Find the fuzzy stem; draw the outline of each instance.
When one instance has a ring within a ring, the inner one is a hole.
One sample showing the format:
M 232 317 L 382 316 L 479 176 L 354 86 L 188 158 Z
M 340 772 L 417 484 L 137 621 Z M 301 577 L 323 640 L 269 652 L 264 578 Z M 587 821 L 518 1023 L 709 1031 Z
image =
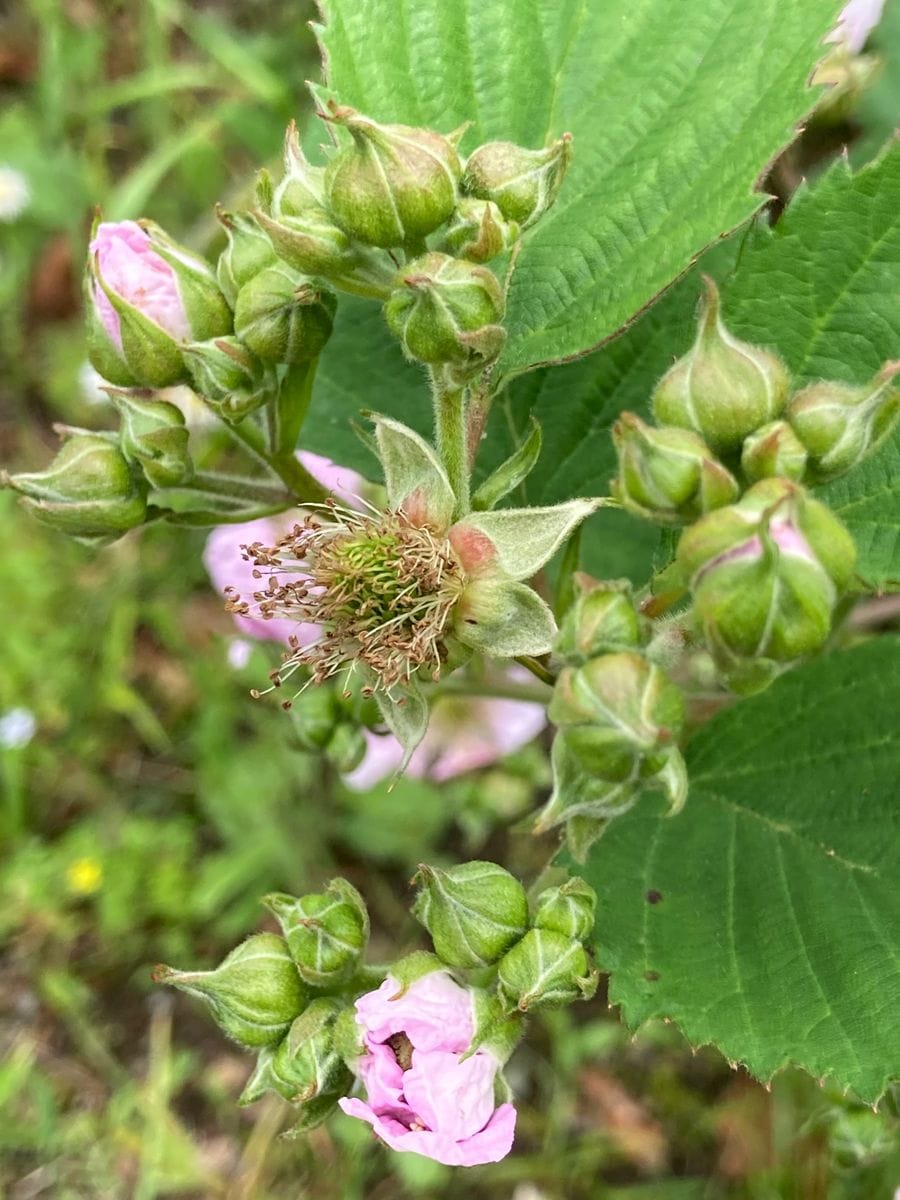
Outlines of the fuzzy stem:
M 547 668 L 534 657 L 527 655 L 515 656 L 515 661 L 528 670 L 537 678 L 551 687 L 555 685 L 556 681 L 556 676 Z
M 330 491 L 323 487 L 296 458 L 293 453 L 273 453 L 266 448 L 265 436 L 260 428 L 252 422 L 246 421 L 238 425 L 222 421 L 222 425 L 233 438 L 243 444 L 252 457 L 277 475 L 286 486 L 293 497 L 301 502 L 320 503 L 331 497 Z
M 503 699 L 544 704 L 548 702 L 547 684 L 483 684 L 476 682 L 458 682 L 451 679 L 430 691 L 430 698 L 435 700 L 445 697 L 481 697 L 495 699 Z
M 467 442 L 465 388 L 448 383 L 432 372 L 435 418 L 436 445 L 456 498 L 455 520 L 470 512 L 470 481 Z
M 223 496 L 252 500 L 267 504 L 283 502 L 286 506 L 290 504 L 293 498 L 285 489 L 282 484 L 243 476 L 237 476 L 216 472 L 196 472 L 186 487 L 190 489 Z

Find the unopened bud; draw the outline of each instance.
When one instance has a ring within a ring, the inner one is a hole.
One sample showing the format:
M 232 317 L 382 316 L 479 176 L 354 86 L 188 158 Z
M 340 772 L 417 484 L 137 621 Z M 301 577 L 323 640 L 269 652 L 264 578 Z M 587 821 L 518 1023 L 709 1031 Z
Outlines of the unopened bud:
M 638 646 L 645 640 L 644 624 L 635 605 L 629 580 L 597 581 L 579 573 L 576 577 L 577 594 L 560 625 L 560 632 L 555 645 L 555 652 L 569 665 L 578 666 L 599 655 Z
M 324 749 L 326 758 L 339 773 L 347 774 L 359 767 L 366 755 L 368 744 L 361 728 L 356 723 L 338 723 Z
M 263 363 L 238 337 L 230 336 L 202 342 L 187 343 L 182 349 L 195 389 L 209 402 L 211 407 L 227 420 L 238 421 L 259 407 L 275 394 L 276 384 L 273 366 Z
M 291 954 L 303 979 L 315 986 L 328 986 L 342 981 L 353 971 L 365 950 L 369 933 L 369 919 L 365 903 L 354 887 L 341 877 L 330 881 L 324 893 L 306 895 L 298 899 L 284 894 L 272 894 L 262 900 L 278 920 Z
M 660 423 L 692 430 L 702 436 L 716 454 L 737 450 L 747 435 L 780 415 L 786 402 L 789 382 L 786 367 L 775 353 L 736 339 L 725 327 L 721 319 L 719 289 L 710 277 L 704 276 L 706 295 L 702 302 L 697 338 L 688 354 L 676 362 L 659 382 L 653 395 L 653 414 Z
M 445 247 L 453 256 L 477 263 L 487 262 L 512 247 L 519 238 L 520 230 L 516 221 L 507 221 L 494 201 L 469 198 L 463 198 L 458 202 L 456 210 L 444 236 Z
M 400 125 L 382 125 L 348 107 L 334 107 L 329 118 L 348 130 L 354 142 L 336 155 L 325 170 L 326 204 L 340 226 L 351 236 L 367 244 L 387 248 L 419 243 L 449 218 L 454 210 L 462 164 L 452 141 L 432 131 Z
M 232 951 L 214 971 L 182 972 L 166 966 L 158 966 L 153 973 L 154 982 L 169 984 L 199 997 L 208 1004 L 216 1021 L 226 1034 L 249 1049 L 275 1045 L 284 1037 L 293 1021 L 304 1010 L 307 995 L 284 939 L 273 934 L 263 933 L 252 936 Z
M 216 270 L 218 282 L 230 306 L 234 308 L 239 290 L 257 274 L 276 261 L 276 254 L 270 239 L 252 214 L 227 212 L 216 206 L 216 217 L 226 232 L 227 245 L 219 257 Z
M 390 329 L 399 340 L 406 357 L 433 365 L 450 364 L 462 370 L 476 370 L 497 357 L 503 344 L 505 333 L 500 324 L 505 309 L 501 284 L 490 270 L 434 251 L 408 264 L 402 274 L 400 283 L 385 306 L 385 315 Z
M 239 1104 L 251 1104 L 268 1091 L 273 1091 L 293 1104 L 306 1105 L 317 1098 L 330 1097 L 335 1100 L 349 1090 L 353 1077 L 335 1046 L 335 1022 L 344 1008 L 339 1001 L 329 998 L 320 998 L 312 1001 L 301 1015 L 294 1020 L 286 1036 L 276 1045 L 262 1050 L 255 1070 L 242 1093 Z
M 170 488 L 188 482 L 194 474 L 194 466 L 188 450 L 189 434 L 182 412 L 174 405 L 156 398 L 153 391 L 108 389 L 108 393 L 120 416 L 120 447 L 127 460 L 139 466 L 151 486 L 155 488 Z
M 531 150 L 506 141 L 489 142 L 476 149 L 466 162 L 461 188 L 468 195 L 494 202 L 508 221 L 515 221 L 523 229 L 536 222 L 553 203 L 561 187 L 571 156 L 571 134 L 566 134 L 546 149 Z
M 787 415 L 792 427 L 809 453 L 813 475 L 817 481 L 827 481 L 849 470 L 878 448 L 890 434 L 900 415 L 900 385 L 896 381 L 900 368 L 900 362 L 888 362 L 868 385 L 857 387 L 835 382 L 819 381 L 799 391 L 791 402 Z
M 336 301 L 332 293 L 315 287 L 284 264 L 267 268 L 256 276 L 240 290 L 235 307 L 235 330 L 238 336 L 259 358 L 269 362 L 296 364 L 310 361 L 318 356 L 331 334 Z
M 700 436 L 688 430 L 671 426 L 658 428 L 648 425 L 634 414 L 625 412 L 613 425 L 612 434 L 618 458 L 618 475 L 612 484 L 612 492 L 626 509 L 645 518 L 667 524 L 688 524 L 700 515 L 736 500 L 740 489 L 733 476 L 713 455 Z
M 287 216 L 275 219 L 258 210 L 256 214 L 257 219 L 270 238 L 279 258 L 295 269 L 309 275 L 320 275 L 327 278 L 340 277 L 351 273 L 361 260 L 361 254 L 344 230 L 336 225 L 325 208 L 309 206 L 295 216 Z
M 532 923 L 535 928 L 549 930 L 570 938 L 583 942 L 593 931 L 597 901 L 596 892 L 580 877 L 574 876 L 561 886 L 547 889 L 537 897 Z
M 145 492 L 113 437 L 80 431 L 66 440 L 49 467 L 45 471 L 0 476 L 0 482 L 22 494 L 27 507 L 44 523 L 77 538 L 94 539 L 112 539 L 144 522 L 147 511 Z
M 684 720 L 684 701 L 680 690 L 661 669 L 638 653 L 625 651 L 596 657 L 578 668 L 567 667 L 560 673 L 548 711 L 549 718 L 556 724 L 567 747 L 591 774 L 602 780 L 623 781 L 656 773 L 679 733 Z
M 449 966 L 469 968 L 493 964 L 524 933 L 528 922 L 528 905 L 524 888 L 512 875 L 495 863 L 473 861 L 445 870 L 420 864 L 415 880 L 421 887 L 412 909 L 413 914 L 429 931 L 438 957 Z
M 820 649 L 829 635 L 835 605 L 852 578 L 856 555 L 853 539 L 837 517 L 823 504 L 811 498 L 800 486 L 777 478 L 756 483 L 737 504 L 708 515 L 682 535 L 675 560 L 692 592 L 695 618 L 711 650 L 736 690 L 749 691 L 765 685 L 782 665 Z M 746 665 L 762 662 L 762 667 L 745 670 Z
M 747 437 L 742 448 L 741 465 L 746 476 L 752 483 L 764 478 L 779 477 L 798 482 L 802 481 L 807 465 L 808 457 L 806 449 L 788 422 L 784 420 L 779 420 L 763 426 Z
M 184 380 L 186 373 L 179 346 L 185 340 L 204 339 L 231 331 L 231 313 L 209 264 L 172 240 L 154 222 L 97 223 L 90 246 L 86 283 L 89 357 L 101 376 L 119 386 L 166 387 Z
M 501 997 L 511 1007 L 517 1008 L 522 1012 L 561 1007 L 574 1001 L 590 999 L 596 990 L 600 974 L 590 964 L 586 951 L 580 941 L 552 930 L 538 928 L 530 930 L 501 960 L 498 966 L 498 984 Z
M 277 219 L 296 216 L 308 208 L 323 206 L 325 191 L 325 168 L 312 165 L 303 152 L 296 123 L 292 120 L 286 130 L 283 154 L 284 173 L 271 198 L 270 214 Z

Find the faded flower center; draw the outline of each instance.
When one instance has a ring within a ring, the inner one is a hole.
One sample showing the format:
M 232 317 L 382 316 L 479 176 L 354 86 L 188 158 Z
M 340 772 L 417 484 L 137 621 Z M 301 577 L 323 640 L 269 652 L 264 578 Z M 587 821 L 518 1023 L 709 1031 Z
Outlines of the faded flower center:
M 255 565 L 254 577 L 268 580 L 265 589 L 252 594 L 253 609 L 264 619 L 287 618 L 320 626 L 321 636 L 306 646 L 291 638 L 291 656 L 272 679 L 276 687 L 298 666 L 308 667 L 313 682 L 319 683 L 345 670 L 347 684 L 355 670 L 364 669 L 364 693 L 407 683 L 421 666 L 437 678 L 446 655 L 443 637 L 466 579 L 451 543 L 428 528 L 411 524 L 403 512 L 360 514 L 331 503 L 324 506 L 332 521 L 324 521 L 315 515 L 307 516 L 272 548 L 258 543 L 243 547 L 244 556 Z M 230 591 L 228 609 L 244 615 L 251 612 L 251 604 Z
M 387 1038 L 386 1043 L 391 1049 L 398 1064 L 404 1072 L 410 1069 L 412 1065 L 412 1054 L 414 1047 L 406 1033 L 401 1031 Z

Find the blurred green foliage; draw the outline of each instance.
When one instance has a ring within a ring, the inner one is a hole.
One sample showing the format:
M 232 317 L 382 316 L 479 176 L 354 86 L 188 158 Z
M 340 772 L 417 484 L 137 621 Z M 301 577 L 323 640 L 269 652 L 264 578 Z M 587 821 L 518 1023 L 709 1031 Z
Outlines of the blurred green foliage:
M 278 704 L 252 703 L 247 694 L 278 658 L 273 646 L 256 644 L 240 669 L 228 662 L 234 629 L 204 577 L 200 534 L 156 526 L 98 553 L 57 537 L 22 514 L 8 493 L 0 493 L 0 612 L 5 614 L 0 659 L 0 1195 L 68 1200 L 151 1200 L 165 1196 L 254 1200 L 511 1197 L 515 1200 L 709 1200 L 730 1195 L 755 1200 L 889 1200 L 900 1180 L 895 1097 L 886 1098 L 879 1116 L 794 1074 L 777 1078 L 770 1094 L 708 1049 L 694 1054 L 670 1025 L 649 1025 L 633 1040 L 599 999 L 579 1013 L 553 1013 L 535 1025 L 509 1071 L 521 1105 L 517 1152 L 496 1166 L 456 1174 L 427 1160 L 375 1151 L 363 1124 L 340 1119 L 303 1141 L 281 1141 L 290 1111 L 277 1101 L 236 1109 L 251 1060 L 226 1042 L 188 1000 L 154 992 L 148 974 L 155 960 L 208 965 L 262 920 L 257 897 L 272 890 L 309 891 L 340 869 L 366 894 L 384 953 L 416 945 L 406 885 L 417 861 L 495 856 L 524 871 L 538 871 L 554 847 L 536 844 L 520 821 L 547 780 L 546 757 L 538 745 L 468 779 L 441 786 L 414 782 L 351 793 L 324 763 L 301 750 Z M 29 0 L 0 12 L 0 165 L 22 172 L 32 199 L 17 220 L 0 221 L 0 457 L 35 468 L 50 456 L 52 420 L 103 426 L 109 413 L 82 385 L 84 350 L 78 308 L 80 266 L 95 201 L 111 219 L 149 214 L 196 245 L 212 238 L 211 205 L 244 192 L 258 165 L 276 158 L 285 122 L 308 108 L 302 80 L 316 71 L 307 0 L 193 4 L 170 0 Z

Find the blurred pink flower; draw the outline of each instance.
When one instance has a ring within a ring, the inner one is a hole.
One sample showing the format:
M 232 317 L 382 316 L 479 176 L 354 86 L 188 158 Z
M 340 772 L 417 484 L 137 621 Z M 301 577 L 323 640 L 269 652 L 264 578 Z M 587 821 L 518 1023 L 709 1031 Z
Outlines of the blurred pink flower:
M 215 527 L 208 536 L 203 557 L 206 569 L 215 587 L 223 594 L 227 587 L 232 587 L 245 598 L 261 587 L 260 581 L 253 576 L 254 565 L 243 558 L 241 546 L 258 542 L 273 546 L 302 516 L 302 510 L 294 509 L 274 516 L 237 524 L 229 524 Z M 358 507 L 357 496 L 364 482 L 357 473 L 337 466 L 325 457 L 303 451 L 298 456 L 303 464 L 317 480 L 350 506 Z M 279 641 L 287 645 L 289 637 L 297 636 L 303 644 L 313 641 L 318 627 L 285 619 L 266 619 L 236 615 L 233 619 L 238 628 L 248 637 Z
M 840 13 L 837 26 L 825 40 L 829 43 L 843 43 L 852 54 L 861 52 L 871 32 L 881 21 L 885 0 L 849 0 Z
M 435 701 L 426 735 L 412 757 L 406 771 L 412 777 L 427 778 L 440 782 L 483 767 L 526 745 L 539 735 L 546 725 L 546 707 L 537 702 L 480 697 L 444 697 Z M 368 749 L 362 764 L 344 779 L 355 790 L 366 790 L 399 768 L 403 755 L 402 747 L 393 736 L 365 731 Z M 532 677 L 522 667 L 512 666 L 503 673 L 504 680 L 526 682 Z
M 178 287 L 174 270 L 152 249 L 150 236 L 135 221 L 101 222 L 89 247 L 90 256 L 96 258 L 99 273 L 108 289 L 156 324 L 178 342 L 191 338 L 190 323 Z M 119 316 L 99 283 L 94 282 L 93 297 L 105 329 L 120 351 L 122 346 Z
M 415 1152 L 450 1166 L 470 1166 L 499 1161 L 510 1152 L 517 1116 L 513 1104 L 494 1105 L 494 1082 L 500 1064 L 488 1050 L 478 1050 L 464 1059 L 475 1033 L 474 993 L 458 985 L 447 972 L 435 971 L 413 982 L 405 991 L 390 975 L 378 989 L 356 1000 L 357 1021 L 363 1032 L 364 1053 L 358 1063 L 358 1074 L 366 1090 L 366 1100 L 345 1097 L 338 1102 L 345 1113 L 369 1122 L 380 1139 L 395 1150 Z

